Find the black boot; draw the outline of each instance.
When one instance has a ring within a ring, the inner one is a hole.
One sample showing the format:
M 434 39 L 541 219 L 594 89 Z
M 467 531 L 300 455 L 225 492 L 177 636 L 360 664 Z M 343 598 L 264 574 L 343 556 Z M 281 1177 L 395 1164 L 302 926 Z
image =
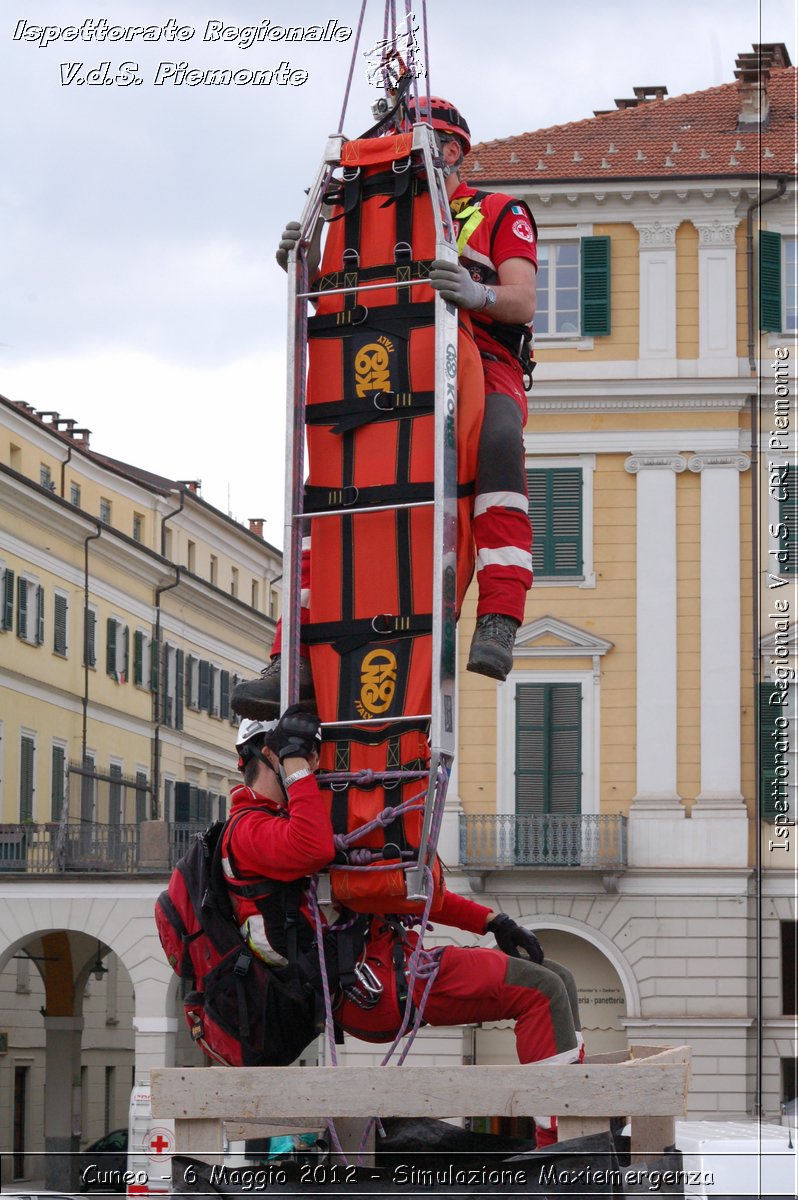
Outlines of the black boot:
M 487 676 L 501 681 L 505 680 L 512 667 L 515 638 L 520 622 L 506 614 L 485 614 L 478 618 L 471 644 L 467 670 Z
M 281 655 L 275 655 L 263 670 L 258 678 L 240 683 L 233 690 L 230 701 L 232 710 L 237 716 L 258 720 L 268 720 L 280 718 L 280 673 Z M 307 709 L 315 710 L 315 697 L 310 662 L 307 657 L 300 657 L 299 676 L 299 704 Z

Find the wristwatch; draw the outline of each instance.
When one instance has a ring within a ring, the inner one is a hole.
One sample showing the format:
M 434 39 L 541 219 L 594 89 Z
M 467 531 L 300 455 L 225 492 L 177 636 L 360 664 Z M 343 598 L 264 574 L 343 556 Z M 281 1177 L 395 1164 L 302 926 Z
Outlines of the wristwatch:
M 297 770 L 287 777 L 284 782 L 286 789 L 299 780 L 311 775 L 312 771 L 307 767 Z
M 497 298 L 495 290 L 491 287 L 483 284 L 485 295 L 483 305 L 481 306 L 483 310 L 492 307 L 496 302 Z

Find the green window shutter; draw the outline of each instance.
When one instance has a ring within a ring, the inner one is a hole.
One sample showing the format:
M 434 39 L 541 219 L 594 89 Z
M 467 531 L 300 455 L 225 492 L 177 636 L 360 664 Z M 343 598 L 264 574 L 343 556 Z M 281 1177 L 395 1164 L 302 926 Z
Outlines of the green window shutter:
M 191 793 L 190 785 L 186 782 L 176 782 L 174 789 L 174 818 L 175 822 L 189 822 L 192 818 L 190 809 Z
M 581 333 L 585 335 L 604 336 L 609 335 L 611 327 L 611 240 L 607 235 L 581 238 L 580 266 L 581 270 Z
M 96 666 L 96 615 L 93 610 L 86 608 L 84 611 L 84 665 L 91 667 Z
M 210 663 L 205 660 L 200 660 L 199 665 L 199 709 L 202 711 L 209 711 L 210 701 L 210 691 L 211 667 Z
M 779 496 L 779 520 L 786 532 L 786 536 L 779 540 L 778 551 L 786 553 L 786 561 L 778 563 L 780 574 L 798 575 L 798 468 L 789 464 L 778 490 Z
M 517 684 L 516 689 L 516 813 L 521 816 L 544 814 L 573 814 L 581 812 L 581 688 L 579 684 Z
M 218 813 L 217 820 L 224 821 L 227 817 L 227 797 L 221 793 L 218 797 Z
M 139 687 L 143 686 L 144 646 L 144 633 L 138 630 L 134 632 L 134 641 L 133 645 L 134 653 L 134 684 Z
M 28 581 L 21 577 L 17 581 L 17 635 L 22 638 L 27 638 L 28 600 Z
M 172 726 L 174 720 L 172 699 L 169 688 L 170 676 L 169 670 L 172 647 L 166 642 L 163 647 L 161 667 L 161 723 Z
M 782 333 L 782 244 L 781 234 L 761 229 L 759 236 L 759 316 L 760 331 Z
M 130 632 L 129 628 L 126 624 L 123 629 L 123 651 L 122 682 L 127 682 L 129 678 L 130 652 Z
M 533 534 L 533 567 L 535 574 L 546 577 L 581 577 L 583 570 L 582 524 L 583 516 L 583 473 L 581 468 L 548 468 L 527 470 L 527 485 L 529 500 L 529 513 Z
M 52 751 L 51 794 L 51 819 L 55 822 L 60 821 L 65 797 L 65 750 L 63 746 L 53 744 Z
M 3 581 L 2 612 L 2 629 L 6 631 L 13 629 L 14 587 L 15 574 L 13 570 L 6 568 L 4 572 Z
M 177 730 L 182 730 L 183 726 L 184 706 L 184 666 L 185 656 L 183 650 L 179 649 L 176 651 L 175 682 L 175 689 L 174 704 L 175 716 L 174 725 Z
M 56 593 L 54 599 L 53 644 L 53 652 L 64 657 L 67 652 L 67 636 L 68 602 L 66 596 Z
M 44 606 L 45 600 L 44 593 L 44 589 L 41 585 L 37 585 L 36 590 L 36 644 L 41 646 L 44 642 Z
M 224 720 L 228 720 L 230 715 L 230 671 L 222 670 L 220 676 L 220 710 L 219 715 Z
M 235 673 L 233 673 L 230 681 L 231 692 L 235 690 L 235 689 L 242 680 L 242 677 Z M 229 721 L 231 725 L 236 726 L 240 723 L 240 718 L 230 707 L 229 712 Z
M 33 815 L 33 807 L 35 776 L 35 743 L 33 739 L 23 734 L 21 741 L 20 788 L 20 821 L 32 820 Z
M 137 771 L 135 777 L 136 782 L 135 799 L 135 818 L 137 825 L 148 819 L 147 802 L 147 789 L 148 777 L 146 772 Z
M 782 772 L 777 776 L 775 767 L 786 760 L 791 734 L 789 729 L 779 730 L 776 726 L 776 719 L 787 717 L 790 711 L 789 699 L 785 704 L 769 702 L 775 696 L 779 702 L 788 695 L 769 683 L 761 683 L 759 687 L 758 715 L 761 812 L 761 818 L 772 822 L 777 812 L 786 811 L 785 804 L 776 805 L 776 800 L 785 800 L 789 803 L 790 779 Z
M 150 685 L 150 690 L 157 694 L 159 690 L 161 659 L 161 646 L 159 641 L 153 639 L 151 643 Z
M 124 790 L 121 782 L 115 782 L 122 779 L 122 768 L 117 764 L 112 763 L 109 767 L 109 775 L 113 777 L 109 785 L 108 820 L 108 824 L 116 826 L 122 823 L 123 813 L 123 802 Z
M 186 659 L 185 670 L 185 705 L 189 708 L 196 708 L 193 698 L 197 666 L 197 661 L 195 657 L 189 654 Z
M 117 631 L 117 623 L 114 618 L 108 617 L 106 624 L 106 671 L 108 675 L 116 677 Z

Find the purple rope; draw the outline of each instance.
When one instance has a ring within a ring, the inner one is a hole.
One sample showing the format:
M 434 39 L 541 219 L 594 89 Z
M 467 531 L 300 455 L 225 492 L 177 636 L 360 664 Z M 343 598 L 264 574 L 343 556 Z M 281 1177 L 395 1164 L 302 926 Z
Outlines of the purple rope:
M 367 0 L 363 0 L 357 29 L 350 68 L 346 86 L 342 109 L 337 132 L 341 134 L 343 130 L 343 126 L 352 82 L 357 53 L 366 8 Z

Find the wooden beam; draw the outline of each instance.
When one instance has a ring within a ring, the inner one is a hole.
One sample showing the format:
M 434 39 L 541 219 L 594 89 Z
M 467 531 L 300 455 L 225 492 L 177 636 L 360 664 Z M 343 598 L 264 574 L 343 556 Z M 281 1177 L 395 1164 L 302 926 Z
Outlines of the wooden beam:
M 568 1117 L 593 1117 L 597 1114 L 639 1114 L 652 1117 L 685 1115 L 689 1070 L 689 1048 L 676 1047 L 618 1064 L 599 1064 L 433 1067 L 387 1067 L 368 1071 L 361 1067 L 207 1068 L 203 1070 L 176 1068 L 151 1071 L 153 1115 L 181 1119 L 219 1118 L 240 1121 L 268 1121 L 299 1118 L 311 1121 L 311 1128 L 323 1117 L 414 1116 L 450 1117 L 471 1115 L 528 1116 L 541 1111 Z

